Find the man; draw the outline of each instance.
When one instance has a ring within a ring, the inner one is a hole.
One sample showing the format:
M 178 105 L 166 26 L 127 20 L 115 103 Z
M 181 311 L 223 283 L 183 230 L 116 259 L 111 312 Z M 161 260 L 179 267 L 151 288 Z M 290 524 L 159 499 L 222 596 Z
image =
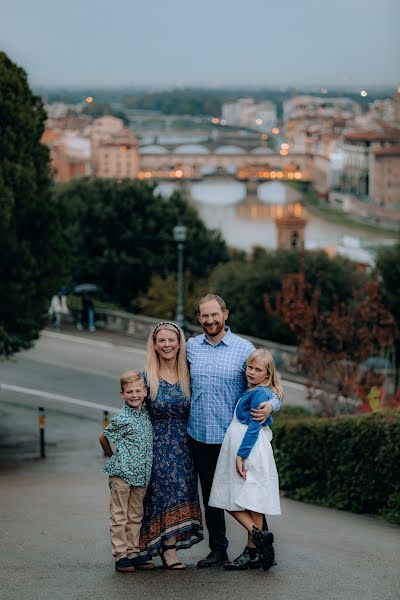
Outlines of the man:
M 187 340 L 187 356 L 190 366 L 192 390 L 191 407 L 188 428 L 195 466 L 199 475 L 203 498 L 206 524 L 209 532 L 209 544 L 211 552 L 196 565 L 201 568 L 223 565 L 228 559 L 227 552 L 227 543 L 224 510 L 208 506 L 212 483 L 218 457 L 225 433 L 232 419 L 236 403 L 246 389 L 245 371 L 247 358 L 255 348 L 250 342 L 232 333 L 226 323 L 229 313 L 223 299 L 217 295 L 209 294 L 199 300 L 198 319 L 205 333 Z M 279 410 L 280 404 L 277 400 L 261 404 L 251 415 L 261 423 L 275 410 Z

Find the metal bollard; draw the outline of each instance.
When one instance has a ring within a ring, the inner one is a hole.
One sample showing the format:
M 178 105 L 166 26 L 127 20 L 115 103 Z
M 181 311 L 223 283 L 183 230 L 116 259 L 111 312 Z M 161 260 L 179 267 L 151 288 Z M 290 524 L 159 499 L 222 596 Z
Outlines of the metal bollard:
M 39 420 L 40 442 L 40 455 L 41 459 L 46 457 L 45 448 L 45 417 L 44 410 L 43 406 L 38 408 L 39 412 Z
M 104 429 L 108 426 L 109 422 L 108 415 L 108 411 L 106 410 L 104 411 L 103 420 L 103 429 Z M 107 456 L 105 452 L 104 453 L 105 458 Z

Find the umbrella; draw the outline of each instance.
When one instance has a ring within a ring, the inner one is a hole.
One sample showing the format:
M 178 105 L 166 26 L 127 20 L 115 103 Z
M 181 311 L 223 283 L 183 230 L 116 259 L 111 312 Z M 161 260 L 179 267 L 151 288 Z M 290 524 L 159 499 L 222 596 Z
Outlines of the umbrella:
M 374 357 L 370 357 L 363 362 L 361 363 L 361 367 L 365 369 L 379 370 L 382 369 L 390 369 L 392 366 L 390 361 L 382 357 L 376 356 L 372 356 Z
M 99 287 L 95 284 L 89 283 L 83 283 L 78 285 L 73 289 L 73 293 L 76 295 L 80 295 L 86 293 L 94 293 L 99 291 Z

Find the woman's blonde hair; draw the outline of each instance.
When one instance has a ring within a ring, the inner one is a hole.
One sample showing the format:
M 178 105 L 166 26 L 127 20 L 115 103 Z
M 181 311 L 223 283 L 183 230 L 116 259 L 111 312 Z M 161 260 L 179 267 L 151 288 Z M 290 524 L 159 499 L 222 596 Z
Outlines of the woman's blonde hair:
M 150 391 L 150 396 L 153 401 L 158 393 L 160 380 L 159 375 L 159 371 L 160 363 L 158 355 L 155 349 L 155 344 L 157 333 L 161 330 L 168 330 L 173 332 L 177 335 L 180 346 L 178 351 L 176 367 L 178 375 L 178 379 L 184 396 L 189 399 L 191 394 L 190 387 L 190 379 L 186 356 L 186 346 L 184 334 L 181 328 L 173 322 L 163 322 L 156 326 L 149 336 L 147 346 L 147 355 L 146 364 L 147 380 Z
M 272 354 L 268 350 L 264 349 L 255 349 L 249 356 L 247 360 L 247 366 L 259 360 L 263 362 L 266 368 L 267 372 L 267 377 L 263 383 L 269 386 L 276 394 L 279 398 L 283 398 L 283 389 L 281 385 L 279 377 L 277 373 L 274 360 Z

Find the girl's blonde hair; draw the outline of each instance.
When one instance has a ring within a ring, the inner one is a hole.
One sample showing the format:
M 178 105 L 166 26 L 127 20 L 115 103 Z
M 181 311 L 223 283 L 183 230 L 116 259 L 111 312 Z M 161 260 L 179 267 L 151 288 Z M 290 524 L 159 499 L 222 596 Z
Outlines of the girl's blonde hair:
M 155 349 L 155 344 L 157 333 L 161 330 L 168 330 L 173 332 L 177 335 L 180 346 L 178 352 L 176 365 L 178 376 L 178 380 L 185 398 L 189 399 L 191 394 L 190 387 L 190 379 L 186 356 L 186 346 L 184 334 L 181 328 L 173 322 L 163 322 L 156 326 L 149 336 L 147 346 L 147 355 L 146 364 L 147 380 L 150 391 L 150 397 L 154 401 L 158 391 L 160 382 L 159 375 L 159 371 L 160 363 L 158 355 Z
M 257 349 L 248 356 L 247 362 L 247 366 L 259 360 L 263 362 L 267 370 L 267 376 L 265 380 L 262 384 L 268 385 L 276 394 L 279 398 L 283 398 L 283 389 L 281 385 L 279 377 L 277 373 L 274 360 L 272 354 L 268 350 L 264 349 Z

